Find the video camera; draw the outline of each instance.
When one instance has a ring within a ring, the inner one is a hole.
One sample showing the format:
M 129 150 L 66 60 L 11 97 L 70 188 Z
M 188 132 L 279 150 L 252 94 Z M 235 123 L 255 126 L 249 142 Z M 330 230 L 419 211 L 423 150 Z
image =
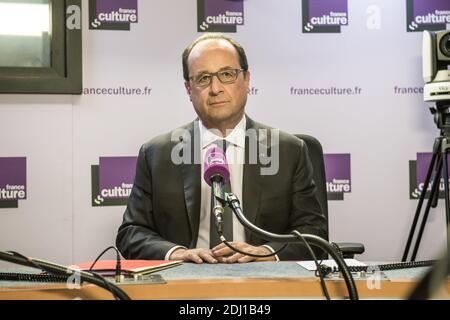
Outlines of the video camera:
M 450 31 L 448 30 L 434 32 L 428 31 L 424 31 L 423 36 L 423 78 L 426 83 L 424 87 L 424 100 L 430 102 L 443 102 L 447 100 L 450 105 L 450 72 L 449 68 L 450 62 Z

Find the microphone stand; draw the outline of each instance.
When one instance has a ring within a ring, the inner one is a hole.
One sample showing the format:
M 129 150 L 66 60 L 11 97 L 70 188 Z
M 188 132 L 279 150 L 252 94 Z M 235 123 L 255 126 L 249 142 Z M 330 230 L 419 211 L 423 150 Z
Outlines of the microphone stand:
M 251 223 L 244 215 L 238 198 L 232 193 L 226 194 L 226 199 L 220 199 L 230 207 L 242 225 L 248 229 L 253 233 L 263 239 L 270 241 L 285 243 L 297 243 L 301 241 L 298 237 L 292 234 L 286 235 L 282 235 L 269 232 L 258 227 Z M 317 236 L 309 234 L 302 234 L 303 238 L 313 245 L 327 252 L 336 262 L 343 275 L 349 294 L 350 300 L 358 300 L 359 298 L 354 280 L 344 260 L 340 254 L 336 252 L 335 248 L 328 242 Z
M 62 265 L 56 264 L 41 260 L 37 259 L 28 258 L 21 255 L 5 252 L 0 251 L 0 260 L 1 260 L 38 269 L 43 270 L 52 274 L 59 275 L 63 275 L 69 277 L 73 275 L 79 275 L 81 280 L 90 283 L 94 284 L 107 290 L 111 292 L 114 296 L 122 300 L 130 300 L 129 296 L 120 288 L 112 283 L 105 279 L 101 276 L 95 273 L 91 273 L 79 270 L 68 268 Z

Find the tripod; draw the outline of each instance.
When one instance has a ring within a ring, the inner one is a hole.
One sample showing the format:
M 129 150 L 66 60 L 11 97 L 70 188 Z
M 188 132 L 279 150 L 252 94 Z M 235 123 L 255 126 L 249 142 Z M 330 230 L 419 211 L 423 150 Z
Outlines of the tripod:
M 434 117 L 434 121 L 440 130 L 440 136 L 436 138 L 433 147 L 432 159 L 429 166 L 424 184 L 424 188 L 421 193 L 405 249 L 402 259 L 402 261 L 407 261 L 411 245 L 427 191 L 431 179 L 431 175 L 434 168 L 435 172 L 434 179 L 426 205 L 424 214 L 416 240 L 410 261 L 415 261 L 416 256 L 431 207 L 436 208 L 439 194 L 438 188 L 441 175 L 444 179 L 446 223 L 447 235 L 447 243 L 450 243 L 450 237 L 448 228 L 450 217 L 449 181 L 448 164 L 448 153 L 450 149 L 450 114 L 449 109 L 450 105 L 450 101 L 441 101 L 436 104 L 438 108 L 429 108 Z M 442 166 L 444 170 L 442 176 Z

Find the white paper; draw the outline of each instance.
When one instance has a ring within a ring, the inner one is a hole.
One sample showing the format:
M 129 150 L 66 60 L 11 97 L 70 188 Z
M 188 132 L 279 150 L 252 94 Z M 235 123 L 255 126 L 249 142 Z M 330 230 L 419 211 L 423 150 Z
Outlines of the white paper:
M 310 271 L 314 271 L 316 270 L 316 266 L 313 260 L 309 261 L 303 261 L 297 262 L 299 265 Z M 348 267 L 353 266 L 366 266 L 366 264 L 355 259 L 344 259 Z M 337 269 L 337 263 L 333 260 L 322 260 L 322 264 L 328 266 L 332 268 L 336 267 Z M 320 260 L 317 261 L 320 263 Z

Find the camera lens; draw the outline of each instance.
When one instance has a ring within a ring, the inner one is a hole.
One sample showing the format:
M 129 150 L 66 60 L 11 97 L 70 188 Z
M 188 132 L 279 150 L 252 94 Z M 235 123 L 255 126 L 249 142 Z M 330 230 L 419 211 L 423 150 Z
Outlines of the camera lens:
M 449 33 L 442 38 L 440 42 L 440 49 L 443 55 L 450 58 L 450 33 Z

